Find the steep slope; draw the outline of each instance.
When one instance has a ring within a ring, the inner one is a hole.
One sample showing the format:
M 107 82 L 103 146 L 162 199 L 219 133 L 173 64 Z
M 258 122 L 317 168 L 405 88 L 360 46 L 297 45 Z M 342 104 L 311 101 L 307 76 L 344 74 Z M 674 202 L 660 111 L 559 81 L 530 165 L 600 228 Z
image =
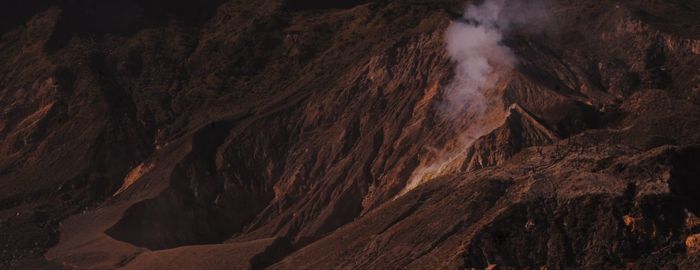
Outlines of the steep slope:
M 634 147 L 622 138 L 659 138 L 657 133 L 641 132 L 634 127 L 620 130 L 614 129 L 587 131 L 549 146 L 529 148 L 497 167 L 490 167 L 471 173 L 454 174 L 436 179 L 377 209 L 326 237 L 290 255 L 272 269 L 358 268 L 369 269 L 439 268 L 444 269 L 485 268 L 493 264 L 505 269 L 539 268 L 544 267 L 557 269 L 582 268 L 614 269 L 627 267 L 634 269 L 654 269 L 678 266 L 682 269 L 694 269 L 697 265 L 696 247 L 692 241 L 698 231 L 694 184 L 697 178 L 697 147 L 655 146 Z M 646 91 L 639 94 L 656 101 L 662 108 L 673 103 L 678 109 L 691 104 L 686 101 L 659 97 L 649 98 L 660 92 Z M 654 112 L 635 116 L 632 125 L 636 127 L 647 126 L 649 122 L 666 121 Z M 694 106 L 684 113 L 697 122 L 699 109 Z M 669 134 L 662 137 L 671 140 L 680 134 Z M 633 98 L 621 107 L 638 102 Z M 691 144 L 697 145 L 696 136 Z
M 700 9 L 693 1 L 548 1 L 544 24 L 514 23 L 504 34 L 504 43 L 518 58 L 517 64 L 483 93 L 487 110 L 469 107 L 456 116 L 447 116 L 444 110 L 455 73 L 445 49 L 444 31 L 450 24 L 461 23 L 461 1 L 270 1 L 124 1 L 33 1 L 2 21 L 0 80 L 0 227 L 3 249 L 0 268 L 143 269 L 166 268 L 258 269 L 339 268 L 483 268 L 493 265 L 516 268 L 648 268 L 697 266 L 697 176 L 700 136 L 700 22 L 695 15 Z M 516 4 L 503 12 L 519 12 Z

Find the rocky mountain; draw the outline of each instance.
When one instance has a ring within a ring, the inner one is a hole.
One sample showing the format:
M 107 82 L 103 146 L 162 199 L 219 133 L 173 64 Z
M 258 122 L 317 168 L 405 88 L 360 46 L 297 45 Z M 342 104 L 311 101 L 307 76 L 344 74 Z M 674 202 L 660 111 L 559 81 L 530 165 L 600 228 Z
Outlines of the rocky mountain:
M 587 0 L 387 1 L 247 0 L 163 1 L 7 0 L 0 13 L 0 165 L 0 269 L 622 269 L 700 269 L 700 13 L 700 2 L 689 0 Z M 453 45 L 447 34 L 456 27 L 484 34 L 484 45 L 472 34 Z M 459 99 L 465 82 L 477 91 Z M 483 55 L 485 67 L 469 70 Z M 475 85 L 474 74 L 485 77 Z M 488 16 L 497 7 L 497 18 Z

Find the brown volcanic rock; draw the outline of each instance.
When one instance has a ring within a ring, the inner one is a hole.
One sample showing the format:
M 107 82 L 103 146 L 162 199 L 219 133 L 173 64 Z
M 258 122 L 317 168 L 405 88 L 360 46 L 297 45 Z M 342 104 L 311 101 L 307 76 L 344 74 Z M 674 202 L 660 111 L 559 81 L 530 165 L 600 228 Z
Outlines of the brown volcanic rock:
M 697 167 L 683 158 L 697 154 L 698 149 L 659 148 L 637 154 L 637 150 L 613 149 L 594 141 L 577 146 L 588 150 L 573 149 L 564 142 L 560 145 L 527 150 L 500 167 L 481 170 L 473 174 L 436 179 L 385 205 L 326 237 L 290 255 L 272 269 L 308 269 L 348 267 L 363 269 L 447 268 L 451 269 L 484 268 L 491 264 L 519 269 L 540 267 L 557 268 L 581 267 L 614 268 L 623 266 L 626 261 L 637 261 L 641 264 L 672 265 L 683 259 L 682 251 L 684 238 L 692 231 L 682 225 L 685 215 L 684 210 L 693 207 L 682 202 L 673 187 L 681 183 L 691 184 L 694 180 L 673 173 Z M 634 216 L 643 224 L 639 230 L 626 226 L 622 217 L 627 214 Z M 667 159 L 668 164 L 642 175 L 636 174 L 660 159 Z M 603 169 L 600 161 L 607 159 L 620 160 Z M 656 246 L 664 246 L 663 250 L 647 255 Z M 578 136 L 569 140 L 584 139 Z
M 519 57 L 518 67 L 486 95 L 491 110 L 487 116 L 468 114 L 448 120 L 441 110 L 452 75 L 452 64 L 444 53 L 443 32 L 459 2 L 341 1 L 199 1 L 58 2 L 33 1 L 15 15 L 2 18 L 0 100 L 0 243 L 4 243 L 0 268 L 193 268 L 397 268 L 534 267 L 565 268 L 618 268 L 632 264 L 640 268 L 698 266 L 690 239 L 699 232 L 684 220 L 698 213 L 697 193 L 698 119 L 700 48 L 696 3 L 648 1 L 625 2 L 554 1 L 549 12 L 558 27 L 541 33 L 517 27 L 506 33 L 505 42 Z M 403 195 L 415 172 L 441 158 L 436 148 L 456 155 L 449 167 L 425 178 L 425 184 Z M 484 126 L 494 130 L 466 146 L 460 137 Z M 501 119 L 503 109 L 511 113 Z
M 528 112 L 518 105 L 514 103 L 509 109 L 509 115 L 507 116 L 503 125 L 486 135 L 479 138 L 471 145 L 467 151 L 466 156 L 461 166 L 461 171 L 474 171 L 483 168 L 501 164 L 507 160 L 513 155 L 528 147 L 551 144 L 558 141 L 559 137 L 536 119 Z

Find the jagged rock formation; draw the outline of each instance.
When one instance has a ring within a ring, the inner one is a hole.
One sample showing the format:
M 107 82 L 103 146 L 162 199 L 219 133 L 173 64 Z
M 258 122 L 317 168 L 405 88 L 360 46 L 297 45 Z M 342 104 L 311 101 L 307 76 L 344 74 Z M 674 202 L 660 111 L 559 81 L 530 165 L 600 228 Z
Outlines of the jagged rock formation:
M 0 268 L 19 269 L 189 269 L 203 267 L 214 269 L 312 269 L 355 268 L 360 269 L 569 268 L 694 269 L 700 266 L 698 179 L 700 172 L 700 36 L 699 5 L 691 1 L 553 1 L 547 8 L 553 22 L 542 32 L 516 26 L 503 38 L 519 59 L 517 67 L 485 94 L 490 110 L 484 114 L 465 113 L 459 117 L 443 117 L 441 109 L 454 68 L 445 53 L 443 31 L 459 13 L 462 1 L 97 1 L 32 1 L 10 1 L 0 17 L 0 196 Z M 478 129 L 480 137 L 464 141 Z
M 558 141 L 559 137 L 536 119 L 528 112 L 518 105 L 515 104 L 509 108 L 509 113 L 503 125 L 486 135 L 481 137 L 470 146 L 466 153 L 466 157 L 461 166 L 461 171 L 473 171 L 487 167 L 499 165 L 504 162 L 523 149 L 528 147 L 551 144 Z

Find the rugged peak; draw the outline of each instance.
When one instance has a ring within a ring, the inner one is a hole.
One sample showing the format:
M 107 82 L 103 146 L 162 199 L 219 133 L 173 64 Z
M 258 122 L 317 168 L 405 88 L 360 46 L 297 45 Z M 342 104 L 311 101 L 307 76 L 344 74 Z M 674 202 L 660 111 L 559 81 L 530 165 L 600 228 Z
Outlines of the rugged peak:
M 415 268 L 454 269 L 498 267 L 517 269 L 698 268 L 698 184 L 694 184 L 700 143 L 700 37 L 697 1 L 507 1 L 301 1 L 297 0 L 231 1 L 29 1 L 0 3 L 0 244 L 0 269 L 185 269 L 189 268 L 352 269 Z
M 502 126 L 476 140 L 467 150 L 464 159 L 461 163 L 460 171 L 472 171 L 487 167 L 501 164 L 520 151 L 525 148 L 533 146 L 546 145 L 554 143 L 558 141 L 559 137 L 540 122 L 532 115 L 515 102 L 509 107 L 507 116 Z

